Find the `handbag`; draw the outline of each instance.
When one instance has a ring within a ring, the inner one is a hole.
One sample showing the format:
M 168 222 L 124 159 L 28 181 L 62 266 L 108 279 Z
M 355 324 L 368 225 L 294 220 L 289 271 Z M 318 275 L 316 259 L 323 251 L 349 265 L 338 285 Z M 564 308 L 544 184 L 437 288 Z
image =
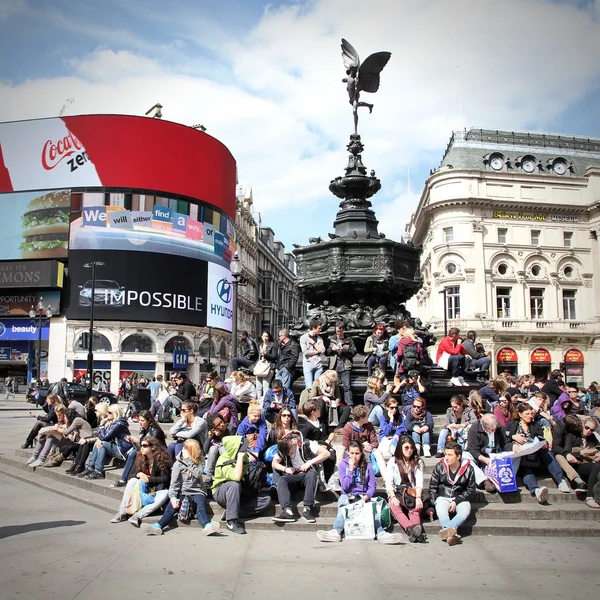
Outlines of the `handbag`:
M 132 489 L 128 498 L 125 504 L 125 514 L 132 515 L 139 511 L 142 507 L 141 493 L 140 486 L 141 482 L 138 480 L 136 484 Z
M 195 514 L 196 506 L 194 501 L 191 496 L 184 496 L 181 502 L 178 513 L 178 520 L 183 521 L 188 521 L 192 520 Z
M 258 377 L 265 377 L 269 375 L 271 368 L 271 363 L 263 357 L 258 360 L 253 369 L 253 374 Z
M 338 413 L 337 406 L 330 406 L 328 410 L 328 425 L 331 427 L 338 427 L 339 425 L 339 417 Z
M 400 503 L 401 506 L 407 510 L 414 510 L 416 507 L 416 502 L 417 492 L 415 488 L 405 485 L 401 485 L 399 489 L 397 489 L 395 494 Z M 428 490 L 423 489 L 422 494 L 423 510 L 427 510 L 432 505 L 430 499 Z

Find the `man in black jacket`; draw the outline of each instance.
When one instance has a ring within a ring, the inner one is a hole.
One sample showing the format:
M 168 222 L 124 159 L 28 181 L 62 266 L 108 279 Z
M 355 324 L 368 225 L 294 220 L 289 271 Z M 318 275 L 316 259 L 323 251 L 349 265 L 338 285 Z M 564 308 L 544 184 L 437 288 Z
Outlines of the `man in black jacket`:
M 242 330 L 239 335 L 238 350 L 240 356 L 233 357 L 231 362 L 233 371 L 237 371 L 242 367 L 253 367 L 259 358 L 258 348 L 255 341 L 251 338 L 246 330 Z
M 196 390 L 194 384 L 188 379 L 186 375 L 182 373 L 178 375 L 177 382 L 177 395 L 181 400 L 185 402 L 190 400 L 196 396 Z
M 502 453 L 507 443 L 503 430 L 498 426 L 498 422 L 495 416 L 490 413 L 482 415 L 481 420 L 471 426 L 468 433 L 467 440 L 467 452 L 463 453 L 463 457 L 472 461 L 477 485 L 482 486 L 487 492 L 494 493 L 498 491 L 491 480 L 485 477 L 483 470 L 490 464 L 491 460 L 488 455 Z
M 469 460 L 462 460 L 462 449 L 459 443 L 447 441 L 444 452 L 444 458 L 435 466 L 431 476 L 429 491 L 431 499 L 435 504 L 435 508 L 442 528 L 439 534 L 440 539 L 447 542 L 450 547 L 461 542 L 461 536 L 457 535 L 457 530 L 469 517 L 471 510 L 470 501 L 474 498 L 476 491 L 474 472 Z
M 298 360 L 300 348 L 298 343 L 294 339 L 290 338 L 288 329 L 282 329 L 279 333 L 279 356 L 276 363 L 276 370 L 275 379 L 281 380 L 285 388 L 291 391 L 294 378 L 296 364 Z
M 550 373 L 550 377 L 542 387 L 541 391 L 547 395 L 550 400 L 552 405 L 564 391 L 560 386 L 563 383 L 559 381 L 562 375 L 560 370 L 555 369 Z
M 353 365 L 353 359 L 357 352 L 355 344 L 352 338 L 345 335 L 345 327 L 343 321 L 336 323 L 335 335 L 329 337 L 326 354 L 329 358 L 329 369 L 336 371 L 340 379 L 344 394 L 344 403 L 349 407 L 353 406 L 353 400 L 351 388 L 351 373 Z

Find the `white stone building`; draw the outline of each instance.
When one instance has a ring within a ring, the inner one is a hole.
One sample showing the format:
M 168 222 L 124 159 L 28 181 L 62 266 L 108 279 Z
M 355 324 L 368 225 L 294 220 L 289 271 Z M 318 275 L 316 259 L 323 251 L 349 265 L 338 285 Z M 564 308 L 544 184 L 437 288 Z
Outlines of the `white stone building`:
M 600 377 L 600 268 L 597 232 L 600 227 L 600 139 L 470 129 L 453 135 L 438 169 L 432 170 L 407 230 L 414 244 L 423 246 L 421 261 L 425 286 L 407 305 L 412 313 L 429 322 L 439 341 L 444 336 L 444 316 L 448 326 L 458 326 L 463 334 L 472 329 L 492 356 L 492 372 L 534 373 L 544 376 L 550 369 L 565 368 L 567 379 L 582 384 Z

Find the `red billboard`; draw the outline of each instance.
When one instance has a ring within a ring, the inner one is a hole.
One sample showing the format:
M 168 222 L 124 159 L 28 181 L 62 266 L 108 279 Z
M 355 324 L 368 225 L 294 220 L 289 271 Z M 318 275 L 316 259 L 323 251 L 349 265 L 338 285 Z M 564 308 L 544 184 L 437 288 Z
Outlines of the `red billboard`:
M 20 191 L 102 187 L 150 190 L 185 196 L 211 204 L 235 218 L 236 163 L 230 152 L 222 143 L 203 132 L 176 123 L 143 117 L 119 115 L 83 115 L 77 116 L 0 123 L 0 193 Z

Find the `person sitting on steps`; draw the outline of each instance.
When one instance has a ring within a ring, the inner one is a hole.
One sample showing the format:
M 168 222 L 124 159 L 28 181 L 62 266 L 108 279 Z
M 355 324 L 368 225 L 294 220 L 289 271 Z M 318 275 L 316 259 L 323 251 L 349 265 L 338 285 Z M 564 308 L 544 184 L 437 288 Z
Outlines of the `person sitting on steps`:
M 454 386 L 465 386 L 464 374 L 466 365 L 466 361 L 465 357 L 467 353 L 465 349 L 459 341 L 459 336 L 460 330 L 455 327 L 451 327 L 448 332 L 448 335 L 443 339 L 439 345 L 436 356 L 436 363 L 446 369 L 451 376 L 450 384 Z M 447 366 L 440 365 L 440 361 L 444 355 L 449 355 L 447 358 Z
M 163 515 L 158 523 L 149 524 L 143 523 L 141 528 L 150 535 L 162 535 L 164 528 L 168 526 L 178 512 L 182 502 L 185 498 L 194 502 L 196 509 L 196 516 L 204 535 L 210 536 L 218 532 L 220 526 L 219 522 L 213 521 L 208 517 L 206 510 L 206 488 L 202 475 L 202 453 L 198 442 L 194 439 L 188 439 L 184 444 L 181 452 L 173 465 L 168 493 L 169 500 L 167 504 Z
M 367 338 L 364 349 L 364 353 L 366 356 L 367 368 L 369 378 L 372 374 L 376 365 L 384 372 L 386 371 L 389 357 L 388 338 L 388 334 L 385 325 L 380 323 L 375 326 L 371 335 Z
M 422 446 L 424 457 L 431 457 L 430 443 L 434 425 L 432 414 L 427 409 L 426 401 L 422 398 L 418 396 L 413 402 L 411 409 L 406 418 L 405 425 L 406 430 L 412 437 L 416 444 L 417 450 L 420 454 Z
M 372 466 L 366 459 L 362 446 L 358 441 L 354 440 L 350 442 L 347 456 L 343 458 L 339 465 L 338 472 L 342 492 L 337 503 L 338 509 L 336 518 L 332 529 L 328 531 L 321 530 L 316 533 L 319 540 L 323 542 L 341 542 L 344 530 L 344 514 L 343 507 L 358 499 L 362 499 L 366 504 L 370 502 L 376 490 L 376 482 Z M 376 518 L 374 525 L 377 540 L 381 543 L 390 545 L 402 543 L 402 535 L 387 533 Z
M 268 430 L 266 421 L 261 417 L 262 411 L 261 404 L 257 402 L 251 402 L 249 405 L 247 415 L 240 424 L 237 430 L 237 435 L 244 437 L 248 440 L 249 444 L 248 449 L 256 454 L 260 454 L 266 449 L 267 445 Z
M 444 425 L 438 436 L 436 457 L 441 458 L 443 455 L 443 448 L 448 438 L 451 437 L 453 441 L 457 441 L 464 450 L 466 443 L 466 439 L 468 431 L 471 425 L 477 422 L 477 417 L 469 406 L 466 399 L 462 394 L 453 395 L 450 401 L 450 406 L 446 412 Z
M 181 411 L 181 418 L 171 427 L 170 433 L 176 441 L 169 444 L 167 448 L 173 462 L 180 452 L 186 439 L 196 439 L 202 447 L 206 443 L 207 427 L 206 420 L 196 414 L 197 406 L 195 402 L 187 401 L 182 404 Z
M 46 414 L 42 415 L 36 415 L 30 411 L 29 415 L 36 418 L 36 422 L 21 447 L 23 450 L 33 446 L 33 443 L 39 432 L 43 428 L 57 423 L 57 418 L 55 412 L 55 406 L 62 405 L 62 401 L 59 395 L 55 394 L 48 394 L 43 408 Z

